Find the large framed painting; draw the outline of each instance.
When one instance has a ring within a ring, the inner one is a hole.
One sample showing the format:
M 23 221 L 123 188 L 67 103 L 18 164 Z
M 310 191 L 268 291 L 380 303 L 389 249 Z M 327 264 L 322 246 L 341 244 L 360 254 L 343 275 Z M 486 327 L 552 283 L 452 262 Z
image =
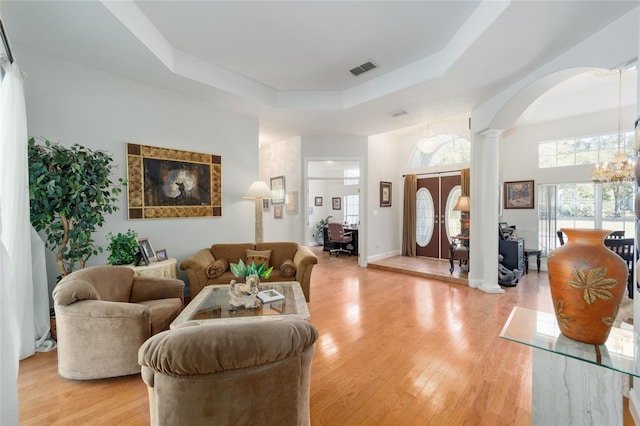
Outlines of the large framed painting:
M 221 166 L 222 156 L 174 149 L 127 143 L 128 219 L 150 219 L 222 216 Z
M 513 181 L 504 183 L 504 209 L 534 209 L 534 180 L 527 180 L 525 181 Z

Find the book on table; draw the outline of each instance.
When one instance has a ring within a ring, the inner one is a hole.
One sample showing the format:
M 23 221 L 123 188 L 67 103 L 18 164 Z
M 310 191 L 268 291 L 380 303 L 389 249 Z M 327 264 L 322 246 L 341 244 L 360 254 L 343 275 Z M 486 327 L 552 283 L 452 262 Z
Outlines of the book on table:
M 267 290 L 261 291 L 258 293 L 258 297 L 261 301 L 263 303 L 269 303 L 275 301 L 281 300 L 285 298 L 284 295 L 273 289 L 269 289 Z

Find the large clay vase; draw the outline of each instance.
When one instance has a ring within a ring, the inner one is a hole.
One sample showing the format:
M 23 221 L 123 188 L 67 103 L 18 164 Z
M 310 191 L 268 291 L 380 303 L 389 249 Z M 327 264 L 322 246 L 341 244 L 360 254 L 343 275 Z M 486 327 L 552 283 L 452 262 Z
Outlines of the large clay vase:
M 563 227 L 562 231 L 569 237 L 567 243 L 551 252 L 548 258 L 548 271 L 552 298 L 556 317 L 561 333 L 568 337 L 581 342 L 593 344 L 603 344 L 608 338 L 626 288 L 628 269 L 624 261 L 604 245 L 604 239 L 612 231 L 595 229 L 569 229 Z

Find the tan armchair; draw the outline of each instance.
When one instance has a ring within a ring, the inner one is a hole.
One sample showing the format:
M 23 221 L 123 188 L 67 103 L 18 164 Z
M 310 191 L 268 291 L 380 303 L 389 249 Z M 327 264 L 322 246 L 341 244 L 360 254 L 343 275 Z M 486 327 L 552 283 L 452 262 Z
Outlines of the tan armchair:
M 148 388 L 151 425 L 186 425 L 209 424 L 225 425 L 248 424 L 273 425 L 306 425 L 310 424 L 309 399 L 311 362 L 318 334 L 313 325 L 300 319 L 289 319 L 281 321 L 247 322 L 234 324 L 192 325 L 179 327 L 159 334 L 146 341 L 139 350 L 139 362 L 142 367 L 141 375 Z
M 76 271 L 63 278 L 53 290 L 58 344 L 58 372 L 62 377 L 80 380 L 114 377 L 138 373 L 140 369 L 137 359 L 137 352 L 144 341 L 154 334 L 167 329 L 183 308 L 184 283 L 180 280 L 163 278 L 135 277 L 133 269 L 123 266 L 95 266 Z

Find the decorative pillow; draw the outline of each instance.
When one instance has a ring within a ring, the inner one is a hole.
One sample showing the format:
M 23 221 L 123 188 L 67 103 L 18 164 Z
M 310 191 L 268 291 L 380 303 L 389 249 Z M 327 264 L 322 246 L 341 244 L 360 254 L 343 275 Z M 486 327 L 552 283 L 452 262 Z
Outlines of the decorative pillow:
M 229 268 L 229 264 L 227 260 L 223 259 L 219 259 L 207 267 L 206 272 L 208 278 L 213 279 L 217 278 L 223 275 Z
M 256 251 L 258 250 L 246 249 L 246 265 L 251 265 L 252 261 L 256 266 L 260 266 L 261 264 L 265 264 L 265 269 L 268 269 L 270 267 L 269 263 L 271 255 L 272 250 Z
M 293 261 L 289 259 L 286 259 L 282 264 L 280 268 L 283 277 L 286 278 L 290 278 L 295 277 L 296 273 L 296 269 L 295 265 Z

